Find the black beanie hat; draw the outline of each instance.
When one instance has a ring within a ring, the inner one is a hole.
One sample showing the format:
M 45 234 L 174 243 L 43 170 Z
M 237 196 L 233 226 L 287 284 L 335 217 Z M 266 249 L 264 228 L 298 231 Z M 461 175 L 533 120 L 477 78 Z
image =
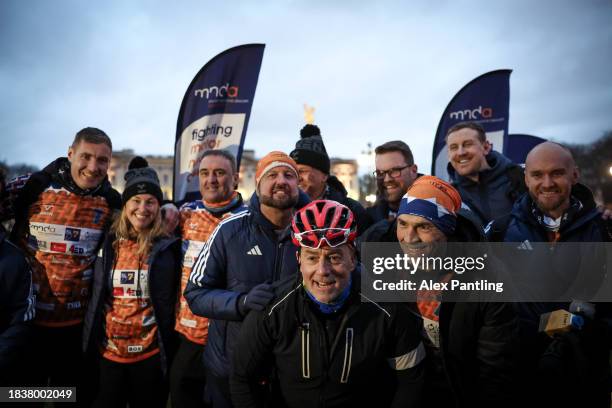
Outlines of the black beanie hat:
M 148 162 L 143 158 L 139 156 L 135 156 L 131 161 L 128 167 L 129 171 L 125 174 L 124 178 L 126 182 L 122 196 L 123 206 L 132 197 L 139 194 L 152 194 L 158 201 L 161 204 L 163 200 L 163 194 L 160 187 L 160 183 L 157 174 L 154 169 L 148 167 Z
M 301 138 L 296 144 L 295 150 L 290 153 L 290 156 L 299 164 L 307 165 L 317 169 L 326 174 L 330 174 L 330 160 L 325 148 L 318 126 L 310 124 L 307 124 L 301 129 L 300 134 Z

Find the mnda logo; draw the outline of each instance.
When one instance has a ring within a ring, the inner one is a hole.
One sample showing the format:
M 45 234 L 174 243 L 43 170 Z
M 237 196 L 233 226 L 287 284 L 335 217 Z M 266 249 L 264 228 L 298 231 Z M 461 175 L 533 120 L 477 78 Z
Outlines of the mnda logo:
M 239 86 L 231 86 L 228 82 L 224 85 L 220 86 L 212 86 L 207 88 L 197 89 L 194 92 L 195 96 L 197 97 L 209 99 L 210 98 L 234 98 L 238 97 L 239 90 Z
M 478 108 L 474 109 L 468 109 L 460 111 L 450 112 L 450 119 L 460 120 L 458 121 L 470 120 L 487 119 L 493 117 L 493 112 L 492 108 L 488 107 L 483 108 L 482 106 L 478 106 Z
M 32 234 L 32 231 L 40 233 L 55 233 L 56 229 L 53 226 L 45 224 L 38 225 L 36 224 L 30 224 L 30 231 Z

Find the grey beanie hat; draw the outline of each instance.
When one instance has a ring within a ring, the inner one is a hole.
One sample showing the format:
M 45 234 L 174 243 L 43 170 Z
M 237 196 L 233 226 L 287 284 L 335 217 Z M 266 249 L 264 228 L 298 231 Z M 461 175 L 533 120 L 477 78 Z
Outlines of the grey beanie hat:
M 150 194 L 157 198 L 157 199 L 161 206 L 163 199 L 163 194 L 160 187 L 159 179 L 155 170 L 148 166 L 148 162 L 143 158 L 139 156 L 135 156 L 128 166 L 129 170 L 125 175 L 124 178 L 126 182 L 124 190 L 122 194 L 123 205 L 132 197 L 139 194 Z

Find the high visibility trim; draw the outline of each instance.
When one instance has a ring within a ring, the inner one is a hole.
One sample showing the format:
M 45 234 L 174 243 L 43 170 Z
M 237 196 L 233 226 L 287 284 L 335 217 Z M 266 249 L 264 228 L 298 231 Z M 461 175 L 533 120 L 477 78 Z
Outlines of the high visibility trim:
M 282 299 L 272 306 L 268 315 L 269 316 L 272 314 L 274 309 L 283 302 L 293 293 L 299 288 L 302 286 L 301 282 L 298 286 L 293 289 L 282 298 Z
M 345 350 L 344 357 L 343 368 L 340 381 L 343 383 L 347 383 L 349 377 L 352 359 L 353 342 L 354 332 L 353 328 L 347 328 L 345 336 Z
M 310 364 L 309 345 L 310 347 L 309 340 L 309 323 L 303 323 L 301 329 L 301 336 L 302 358 L 302 372 L 303 378 L 310 379 Z
M 388 359 L 388 362 L 392 369 L 399 370 L 404 370 L 415 367 L 417 365 L 425 358 L 426 354 L 426 349 L 421 341 L 416 348 L 409 352 L 400 356 L 393 358 Z

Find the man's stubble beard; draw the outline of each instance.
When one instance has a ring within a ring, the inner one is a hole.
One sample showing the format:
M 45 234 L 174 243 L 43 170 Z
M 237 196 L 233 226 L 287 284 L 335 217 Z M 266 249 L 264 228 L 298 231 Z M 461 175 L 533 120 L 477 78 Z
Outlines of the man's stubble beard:
M 274 208 L 281 210 L 289 209 L 295 207 L 298 201 L 299 194 L 292 196 L 288 196 L 284 199 L 280 200 L 275 199 L 272 197 L 261 194 L 260 199 L 261 204 Z

